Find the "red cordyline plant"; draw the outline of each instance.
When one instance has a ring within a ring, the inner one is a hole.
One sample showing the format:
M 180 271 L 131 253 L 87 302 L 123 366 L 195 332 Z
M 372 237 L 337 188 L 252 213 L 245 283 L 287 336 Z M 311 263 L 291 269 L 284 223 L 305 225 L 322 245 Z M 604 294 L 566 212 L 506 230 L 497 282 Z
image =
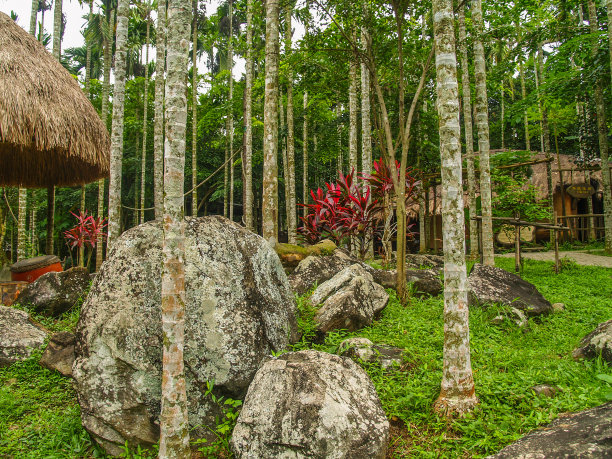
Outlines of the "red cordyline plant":
M 79 211 L 79 215 L 73 212 L 70 213 L 77 219 L 77 224 L 72 228 L 64 232 L 66 243 L 71 252 L 74 248 L 89 247 L 91 250 L 88 258 L 87 265 L 88 265 L 95 247 L 100 237 L 104 238 L 107 234 L 102 231 L 107 225 L 106 219 L 103 217 L 94 218 L 93 215 L 88 215 L 88 210 L 83 211 Z

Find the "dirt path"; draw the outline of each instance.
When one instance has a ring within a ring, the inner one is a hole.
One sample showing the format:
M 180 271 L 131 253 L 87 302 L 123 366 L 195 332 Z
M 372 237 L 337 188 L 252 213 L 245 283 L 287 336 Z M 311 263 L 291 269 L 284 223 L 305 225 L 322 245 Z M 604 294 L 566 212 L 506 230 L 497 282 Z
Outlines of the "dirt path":
M 589 254 L 585 252 L 577 251 L 562 251 L 558 253 L 561 259 L 565 257 L 572 259 L 579 265 L 596 266 L 612 268 L 612 257 Z M 555 255 L 553 250 L 547 252 L 532 252 L 522 253 L 522 257 L 525 258 L 542 261 L 550 261 L 554 262 Z M 514 253 L 508 253 L 499 256 L 509 258 L 514 258 Z

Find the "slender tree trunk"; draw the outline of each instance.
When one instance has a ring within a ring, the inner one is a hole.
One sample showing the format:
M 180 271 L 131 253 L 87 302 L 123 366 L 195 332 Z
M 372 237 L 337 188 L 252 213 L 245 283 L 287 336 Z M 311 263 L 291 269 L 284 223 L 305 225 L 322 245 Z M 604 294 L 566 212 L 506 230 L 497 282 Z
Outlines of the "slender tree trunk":
M 145 54 L 145 70 L 144 93 L 143 124 L 142 145 L 141 168 L 140 193 L 140 214 L 139 223 L 145 223 L 145 213 L 146 181 L 146 156 L 147 148 L 148 126 L 148 115 L 149 93 L 149 52 L 150 30 L 150 6 L 147 2 L 146 16 L 147 24 L 146 31 Z
M 228 53 L 229 67 L 229 104 L 228 108 L 229 112 L 228 130 L 229 140 L 229 153 L 230 161 L 229 165 L 230 169 L 229 194 L 229 219 L 233 221 L 234 205 L 234 172 L 235 172 L 233 156 L 234 127 L 233 110 L 233 25 L 233 0 L 229 0 L 229 19 L 230 27 Z
M 340 103 L 338 102 L 335 109 L 336 114 L 337 126 L 337 136 L 338 142 L 337 149 L 338 147 L 337 158 L 337 167 L 338 171 L 343 172 L 343 166 L 342 143 L 342 133 L 341 114 L 341 110 Z
M 287 223 L 289 219 L 289 199 L 290 193 L 289 172 L 287 154 L 287 138 L 282 133 L 286 132 L 284 113 L 282 89 L 279 88 L 279 105 L 278 109 L 279 115 L 279 126 L 281 149 L 281 153 L 283 172 L 283 178 L 285 202 L 285 221 L 280 224 L 281 231 L 287 228 Z M 281 222 L 282 220 L 282 214 L 281 216 Z
M 62 16 L 62 0 L 55 0 L 54 13 L 54 20 L 53 43 L 53 55 L 59 62 L 61 55 L 61 38 Z
M 192 43 L 192 129 L 192 190 L 191 216 L 197 217 L 198 200 L 197 183 L 198 185 L 197 166 L 197 96 L 198 78 L 197 67 L 198 19 L 197 15 L 198 5 L 198 0 L 193 0 Z
M 27 203 L 27 188 L 19 188 L 18 195 L 18 220 L 17 243 L 17 261 L 26 258 L 26 225 Z
M 170 0 L 168 11 L 168 72 L 166 88 L 166 128 L 164 184 L 164 208 L 163 225 L 164 235 L 162 255 L 162 290 L 161 299 L 163 346 L 159 458 L 191 458 L 189 443 L 189 428 L 183 354 L 185 322 L 185 279 L 184 256 L 185 247 L 184 198 L 184 178 L 187 110 L 186 87 L 189 47 L 191 2 L 187 0 Z
M 361 158 L 362 165 L 361 169 L 364 176 L 368 176 L 371 174 L 372 162 L 371 116 L 370 95 L 370 75 L 366 64 L 362 61 L 360 65 L 361 87 L 361 134 L 362 138 Z M 361 31 L 361 45 L 364 52 L 367 50 L 368 32 L 366 28 L 362 26 Z M 373 237 L 368 241 L 367 254 L 367 258 L 374 259 L 374 242 Z M 365 2 L 363 7 L 366 8 Z
M 608 132 L 606 118 L 606 108 L 603 91 L 603 85 L 601 80 L 598 76 L 595 86 L 594 91 L 597 119 L 598 135 L 601 163 L 604 222 L 605 248 L 606 253 L 612 254 L 612 205 L 611 182 L 609 160 Z M 591 34 L 595 35 L 598 30 L 598 24 L 595 4 L 593 0 L 588 0 L 589 21 Z M 599 44 L 596 39 L 592 46 L 592 54 L 594 58 L 598 52 Z M 610 5 L 608 1 L 608 9 Z
M 225 160 L 224 165 L 224 197 L 223 201 L 224 205 L 224 215 L 227 219 L 229 216 L 229 170 L 230 166 L 229 163 L 230 159 L 228 147 L 229 127 L 229 117 L 226 117 L 225 123 L 226 133 L 224 141 L 224 156 Z
M 246 38 L 247 48 L 245 86 L 245 112 L 244 116 L 245 130 L 245 150 L 244 154 L 245 160 L 245 205 L 244 214 L 246 228 L 254 232 L 255 230 L 253 215 L 253 200 L 254 202 L 252 179 L 252 97 L 253 71 L 253 0 L 247 0 L 247 21 Z
M 302 204 L 308 204 L 308 195 L 309 189 L 308 182 L 309 178 L 308 171 L 308 93 L 305 89 L 303 97 L 303 114 L 304 118 L 303 123 L 303 189 Z M 308 207 L 303 207 L 302 210 L 303 217 L 307 217 L 306 216 L 308 212 Z
M 468 55 L 466 40 L 465 11 L 465 4 L 459 8 L 458 20 L 459 28 L 459 44 L 460 64 L 462 72 L 463 108 L 466 151 L 467 179 L 469 203 L 468 201 L 470 221 L 469 219 L 470 254 L 471 258 L 476 259 L 478 255 L 478 234 L 477 221 L 471 218 L 477 215 L 476 198 L 476 180 L 474 166 L 474 151 L 473 136 L 472 115 L 471 92 Z
M 525 140 L 526 150 L 529 151 L 531 150 L 529 128 L 529 123 L 528 119 L 527 110 L 525 109 L 523 113 L 524 124 L 525 136 Z M 521 90 L 522 100 L 525 101 L 526 97 L 526 88 L 525 81 L 523 64 L 521 59 L 519 62 L 519 69 L 521 86 Z
M 291 244 L 297 244 L 297 220 L 296 197 L 295 158 L 294 119 L 293 96 L 293 73 L 289 64 L 287 76 L 288 77 L 287 90 L 287 164 L 288 174 L 287 178 L 289 187 L 289 195 L 286 196 L 288 236 L 288 242 Z M 291 21 L 292 9 L 289 3 L 285 9 L 285 51 L 287 59 L 291 56 L 292 38 L 292 25 Z
M 31 11 L 29 30 L 29 33 L 34 36 L 36 35 L 36 29 L 37 17 L 39 2 L 39 0 L 32 0 Z
M 351 56 L 349 64 L 349 172 L 353 172 L 357 173 L 358 167 L 358 156 L 357 133 L 357 120 L 358 116 L 357 109 L 358 100 L 357 93 L 357 68 L 358 64 L 355 57 Z
M 166 29 L 167 25 L 166 16 L 166 0 L 158 0 L 157 11 L 156 41 L 155 90 L 155 109 L 154 132 L 154 196 L 155 218 L 160 219 L 163 212 L 163 185 L 164 181 L 163 177 L 164 169 L 164 116 L 165 80 L 164 76 L 166 57 L 165 49 L 166 41 Z
M 539 106 L 541 111 L 542 121 L 541 128 L 542 148 L 545 153 L 546 159 L 551 159 L 550 153 L 551 151 L 547 107 L 542 101 L 541 92 L 538 88 L 538 93 Z M 551 221 L 554 213 L 554 198 L 553 191 L 552 168 L 552 162 L 548 161 L 546 164 L 547 176 L 547 184 L 548 196 L 551 208 Z M 542 43 L 538 43 L 537 65 L 536 70 L 538 86 L 539 89 L 544 82 L 544 67 Z M 556 236 L 555 232 L 550 231 L 552 243 Z
M 128 26 L 129 0 L 118 0 L 115 66 L 115 80 L 113 100 L 113 110 L 111 136 L 111 160 L 109 194 L 108 246 L 111 247 L 121 233 L 121 186 L 123 151 L 124 111 L 126 72 Z
M 262 208 L 262 230 L 263 236 L 272 246 L 276 244 L 278 236 L 278 167 L 277 163 L 278 147 L 278 75 L 279 53 L 279 0 L 267 0 L 265 5 L 266 15 L 265 78 L 264 123 L 264 153 Z
M 472 7 L 472 18 L 474 25 L 474 50 L 476 93 L 475 105 L 477 114 L 476 118 L 478 130 L 478 140 L 480 155 L 480 185 L 482 217 L 482 247 L 484 264 L 494 266 L 494 258 L 492 214 L 491 184 L 489 158 L 489 129 L 488 102 L 486 82 L 486 71 L 484 49 L 482 38 L 484 30 L 484 23 L 482 15 L 481 0 L 474 0 Z
M 475 393 L 470 357 L 467 281 L 464 246 L 464 222 L 461 167 L 461 149 L 459 121 L 458 89 L 456 71 L 454 20 L 451 0 L 433 0 L 434 31 L 436 54 L 437 89 L 440 136 L 440 150 L 442 163 L 441 178 L 443 186 L 442 202 L 444 259 L 444 325 L 443 374 L 441 392 L 435 404 L 436 411 L 447 415 L 468 413 L 478 402 Z
M 30 216 L 30 244 L 31 256 L 34 257 L 38 255 L 37 239 L 36 230 L 36 221 L 37 223 L 36 214 L 36 203 L 33 198 L 31 211 Z

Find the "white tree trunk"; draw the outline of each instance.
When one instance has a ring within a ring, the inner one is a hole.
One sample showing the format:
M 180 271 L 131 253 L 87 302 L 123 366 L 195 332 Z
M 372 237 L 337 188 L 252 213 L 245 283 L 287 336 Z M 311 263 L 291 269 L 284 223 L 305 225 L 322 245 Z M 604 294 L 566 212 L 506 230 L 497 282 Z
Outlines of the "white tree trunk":
M 244 116 L 245 130 L 245 179 L 245 207 L 244 211 L 245 225 L 249 230 L 254 231 L 253 206 L 252 169 L 252 95 L 253 73 L 253 0 L 247 0 L 247 23 L 246 36 L 247 48 L 246 65 L 245 88 L 245 112 Z
M 156 42 L 155 89 L 155 109 L 154 132 L 154 197 L 155 219 L 161 218 L 163 211 L 163 200 L 164 146 L 164 123 L 165 71 L 166 55 L 165 51 L 166 41 L 167 14 L 166 9 L 166 0 L 158 0 L 157 11 Z
M 476 93 L 476 118 L 478 130 L 478 139 L 480 155 L 480 186 L 482 217 L 482 240 L 483 260 L 484 264 L 494 266 L 494 256 L 492 216 L 491 184 L 489 158 L 490 149 L 489 134 L 488 102 L 486 82 L 486 71 L 484 49 L 482 38 L 484 31 L 484 23 L 482 15 L 481 0 L 474 0 L 472 7 L 472 19 L 474 26 L 474 50 Z
M 119 0 L 117 14 L 116 48 L 115 61 L 115 81 L 113 101 L 113 110 L 111 136 L 111 157 L 109 195 L 108 247 L 110 248 L 121 232 L 121 186 L 123 151 L 124 111 L 126 75 L 127 45 L 129 5 L 129 0 Z
M 233 25 L 233 0 L 229 0 L 229 20 L 230 26 L 228 51 L 229 71 L 229 101 L 228 114 L 229 118 L 228 122 L 229 150 L 229 155 L 230 161 L 229 165 L 230 169 L 229 192 L 229 219 L 233 221 L 234 203 L 234 174 L 235 172 L 233 156 L 234 127 L 233 110 Z
M 279 53 L 279 0 L 267 0 L 265 5 L 266 13 L 265 76 L 264 125 L 264 153 L 262 207 L 262 229 L 263 237 L 272 245 L 276 244 L 278 236 L 278 166 L 277 162 L 278 148 L 278 75 Z
M 288 174 L 285 179 L 288 180 L 288 189 L 289 193 L 286 197 L 288 235 L 288 242 L 291 244 L 297 244 L 297 219 L 296 196 L 295 159 L 294 120 L 293 93 L 293 73 L 289 64 L 287 75 L 288 79 L 287 88 L 287 164 Z M 285 52 L 287 60 L 291 56 L 292 38 L 292 25 L 291 20 L 292 10 L 290 4 L 285 7 Z
M 454 27 L 454 19 L 451 0 L 433 0 L 433 9 L 436 62 L 437 90 L 440 137 L 442 195 L 442 216 L 444 255 L 444 329 L 443 374 L 441 392 L 435 404 L 435 409 L 445 415 L 462 414 L 471 410 L 478 402 L 475 393 L 470 357 L 467 281 L 464 246 L 464 220 L 461 163 L 461 149 L 459 119 L 459 102 L 456 72 L 456 63 Z
M 183 355 L 185 319 L 184 222 L 184 178 L 187 110 L 186 89 L 190 35 L 190 24 L 191 2 L 187 0 L 170 0 L 168 11 L 168 48 L 167 53 L 168 71 L 166 87 L 166 135 L 164 157 L 164 199 L 162 269 L 162 293 L 161 298 L 163 345 L 159 458 L 191 458 L 189 443 L 189 429 Z
M 192 194 L 191 215 L 197 218 L 198 208 L 198 195 L 197 186 L 198 182 L 197 167 L 197 106 L 198 98 L 197 94 L 198 84 L 197 59 L 198 27 L 198 20 L 197 16 L 198 0 L 193 0 L 192 51 L 192 138 L 192 169 L 191 173 L 192 179 Z
M 358 102 L 357 93 L 357 68 L 358 64 L 353 56 L 351 56 L 349 64 L 349 172 L 353 172 L 357 173 L 358 169 L 358 155 L 357 132 L 357 106 Z

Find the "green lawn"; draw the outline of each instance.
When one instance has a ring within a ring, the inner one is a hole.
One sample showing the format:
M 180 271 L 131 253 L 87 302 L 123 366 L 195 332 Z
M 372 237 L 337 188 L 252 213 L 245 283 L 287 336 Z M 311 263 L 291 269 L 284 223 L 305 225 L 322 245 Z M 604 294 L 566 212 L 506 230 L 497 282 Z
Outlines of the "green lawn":
M 564 302 L 567 310 L 539 320 L 529 320 L 529 330 L 523 331 L 509 321 L 500 326 L 491 325 L 488 321 L 498 313 L 495 307 L 487 310 L 475 309 L 471 312 L 472 357 L 477 393 L 481 402 L 479 408 L 468 417 L 450 422 L 439 418 L 430 410 L 438 394 L 441 376 L 443 323 L 441 299 L 415 300 L 406 308 L 399 305 L 394 296 L 378 321 L 368 328 L 351 334 L 341 332 L 330 334 L 323 344 L 313 344 L 307 340 L 297 344 L 296 349 L 311 348 L 334 352 L 341 341 L 350 336 L 364 336 L 375 342 L 405 348 L 409 363 L 400 371 L 385 373 L 373 366 L 366 368 L 373 380 L 389 418 L 393 420 L 392 457 L 481 457 L 497 451 L 534 428 L 547 423 L 561 413 L 580 410 L 601 404 L 612 397 L 612 386 L 597 377 L 603 374 L 612 375 L 612 370 L 600 361 L 575 362 L 570 354 L 581 339 L 599 323 L 612 318 L 612 269 L 568 265 L 560 275 L 553 274 L 551 263 L 525 260 L 524 278 L 534 283 L 551 302 Z M 35 356 L 25 362 L 0 370 L 0 457 L 35 458 L 103 457 L 80 425 L 79 408 L 68 380 L 38 366 Z M 564 391 L 554 399 L 535 396 L 529 388 L 537 384 L 555 384 Z M 301 326 L 307 331 L 311 328 L 311 311 L 305 306 Z M 498 266 L 512 271 L 514 261 L 510 259 L 497 259 Z M 74 315 L 66 318 L 59 329 L 74 323 Z

